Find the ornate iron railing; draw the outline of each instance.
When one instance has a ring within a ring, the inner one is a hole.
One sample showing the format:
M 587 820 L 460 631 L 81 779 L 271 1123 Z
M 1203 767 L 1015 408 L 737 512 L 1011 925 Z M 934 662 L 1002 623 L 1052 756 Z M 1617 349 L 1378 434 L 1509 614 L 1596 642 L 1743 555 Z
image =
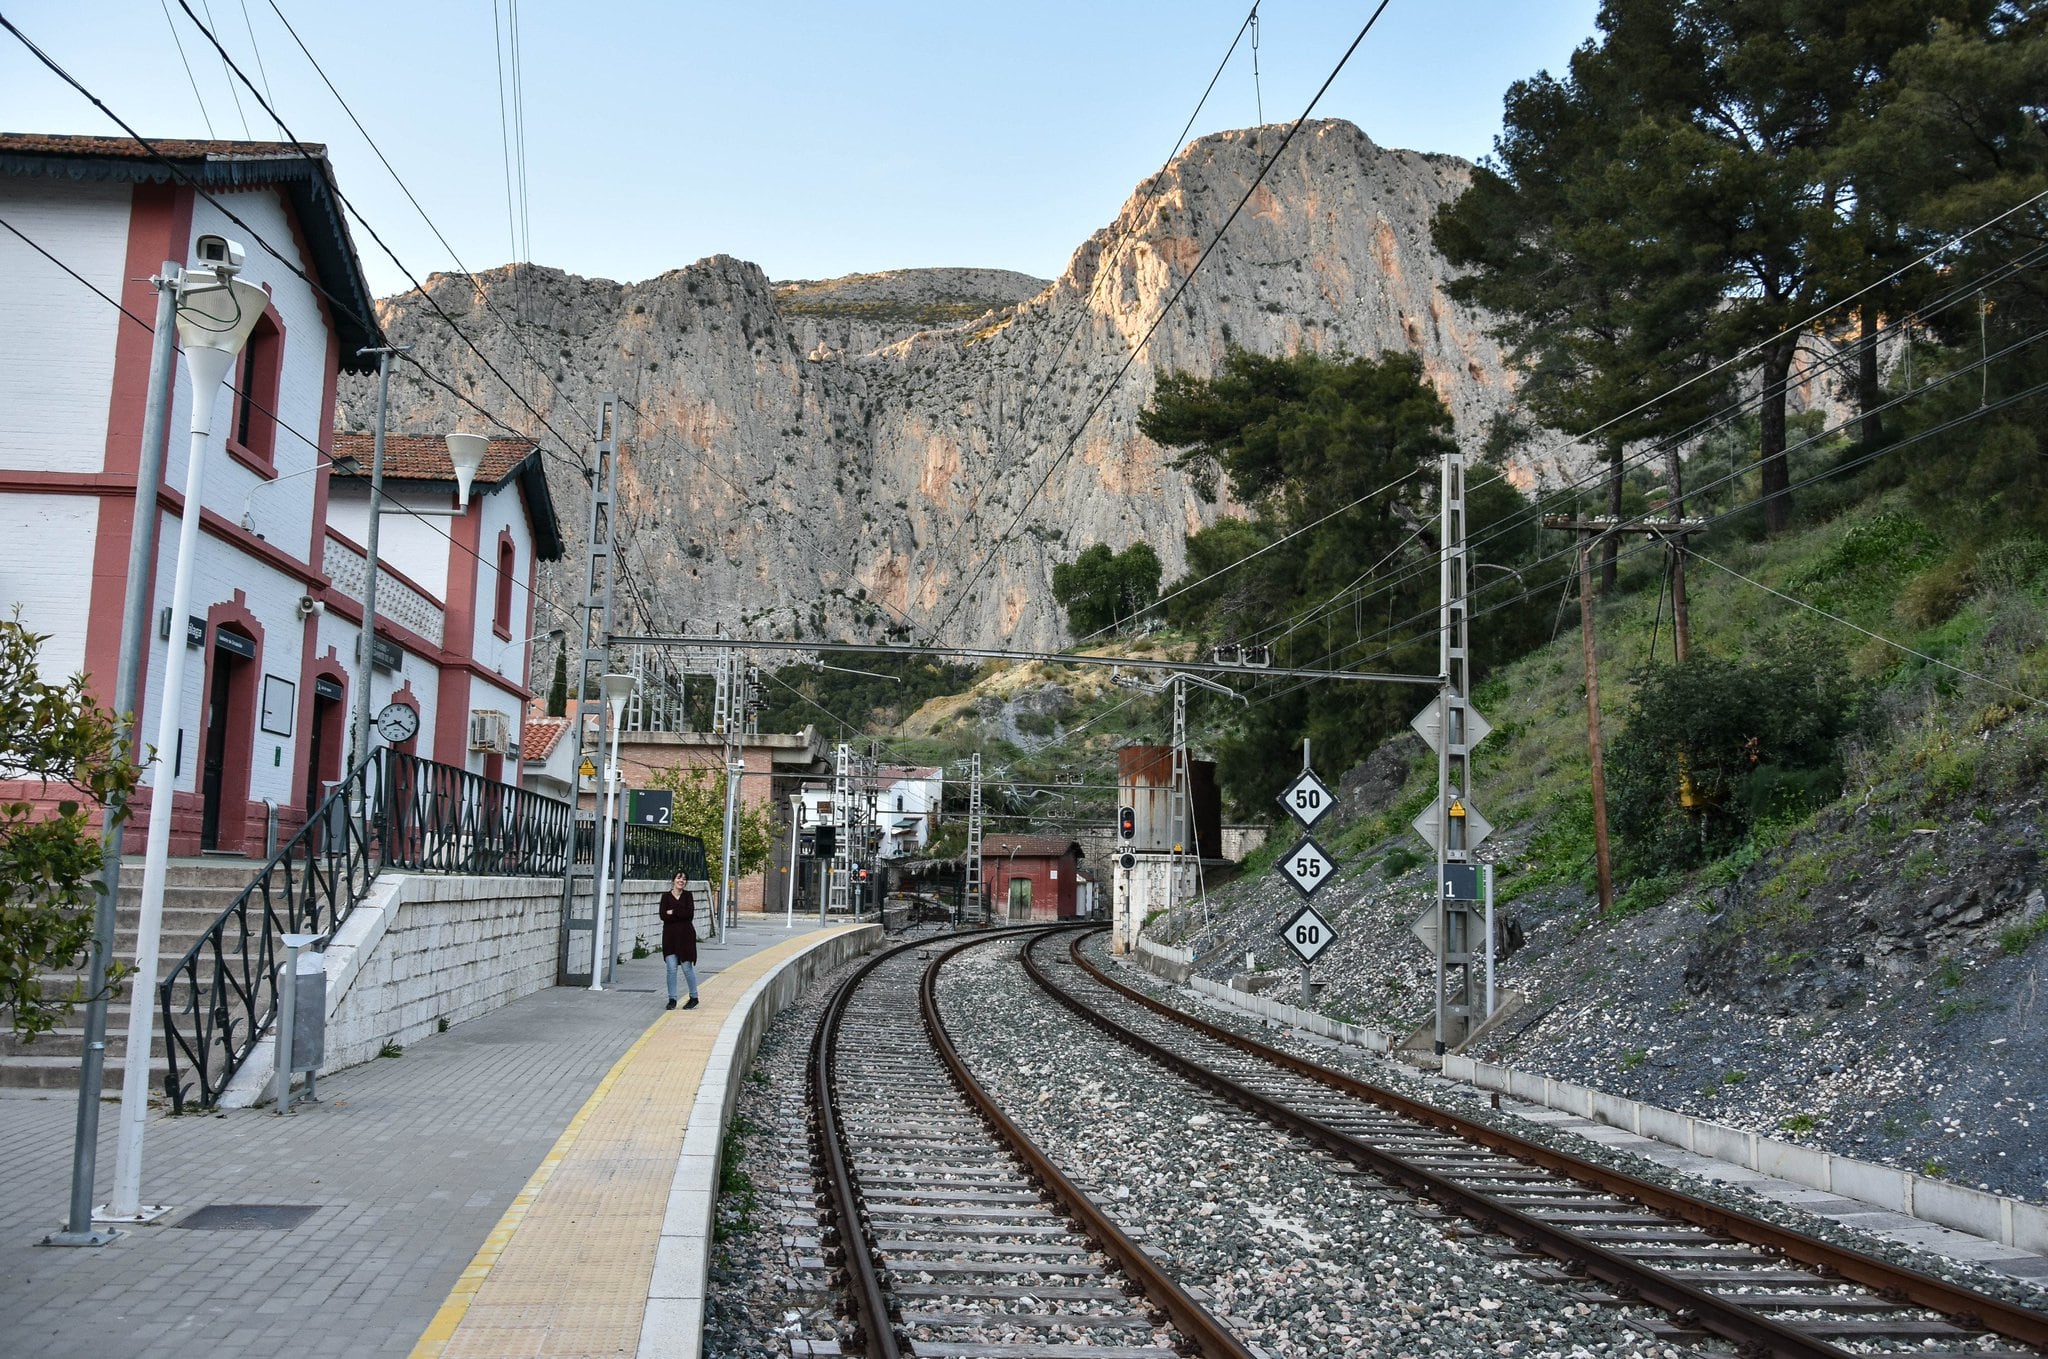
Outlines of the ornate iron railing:
M 570 804 L 389 749 L 379 751 L 330 792 L 301 829 L 275 854 L 158 984 L 167 1062 L 163 1086 L 175 1110 L 214 1103 L 276 1017 L 283 934 L 308 933 L 330 938 L 384 868 L 480 875 L 553 876 L 564 873 L 573 835 Z M 659 872 L 680 853 L 663 842 L 640 852 L 650 871 Z M 672 837 L 694 844 L 699 875 L 704 853 L 694 837 Z
M 388 750 L 377 816 L 383 867 L 478 875 L 559 876 L 565 871 L 572 833 L 571 804 L 415 756 Z
M 383 768 L 374 754 L 329 793 L 302 828 L 260 869 L 259 874 L 161 980 L 158 987 L 166 1054 L 165 1090 L 176 1112 L 190 1102 L 213 1104 L 277 1014 L 276 983 L 282 956 L 281 936 L 292 932 L 330 935 L 367 892 L 378 871 L 372 822 L 364 810 L 376 806 Z

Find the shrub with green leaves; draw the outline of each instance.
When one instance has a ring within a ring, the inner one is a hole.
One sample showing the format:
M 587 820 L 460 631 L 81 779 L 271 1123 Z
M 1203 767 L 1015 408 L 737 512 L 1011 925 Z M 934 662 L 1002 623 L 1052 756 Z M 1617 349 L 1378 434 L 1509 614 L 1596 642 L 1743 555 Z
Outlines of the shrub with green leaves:
M 0 802 L 0 1007 L 9 1010 L 14 1033 L 30 1036 L 50 1030 L 71 1006 L 86 998 L 76 986 L 63 995 L 45 991 L 40 975 L 77 969 L 90 949 L 102 861 L 99 833 L 89 822 L 91 804 L 111 804 L 122 817 L 141 771 L 124 758 L 115 716 L 92 701 L 82 674 L 52 685 L 41 677 L 36 661 L 44 636 L 30 632 L 16 620 L 0 621 L 0 778 L 37 784 L 55 800 Z
M 1760 821 L 1799 815 L 1832 800 L 1842 789 L 1841 741 L 1861 724 L 1863 704 L 1832 656 L 1784 655 L 1754 665 L 1706 658 L 1638 673 L 1624 733 L 1614 743 L 1609 761 L 1610 805 L 1623 871 L 1651 875 L 1701 865 L 1731 851 Z M 1681 791 L 1689 781 L 1691 806 Z

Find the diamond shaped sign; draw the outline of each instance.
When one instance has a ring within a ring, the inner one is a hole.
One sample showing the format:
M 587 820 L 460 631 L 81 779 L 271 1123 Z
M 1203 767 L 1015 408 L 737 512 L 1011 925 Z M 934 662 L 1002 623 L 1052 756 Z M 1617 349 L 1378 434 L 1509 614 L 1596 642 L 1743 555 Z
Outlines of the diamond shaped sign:
M 1454 821 L 1462 821 L 1464 826 L 1462 851 L 1468 852 L 1476 849 L 1491 834 L 1492 826 L 1468 798 L 1456 797 L 1451 802 L 1451 815 Z M 1433 805 L 1424 809 L 1411 824 L 1418 834 L 1433 850 L 1437 849 L 1437 808 Z
M 1280 800 L 1289 813 L 1306 828 L 1312 828 L 1319 819 L 1335 808 L 1336 800 L 1330 790 L 1312 771 L 1305 769 L 1280 795 Z
M 1281 875 L 1306 897 L 1310 897 L 1335 876 L 1338 867 L 1312 838 L 1306 837 L 1282 857 L 1276 866 Z
M 1433 752 L 1441 753 L 1443 700 L 1440 696 L 1423 709 L 1411 722 L 1411 727 L 1425 742 Z M 1481 743 L 1492 729 L 1490 723 L 1467 701 L 1460 707 L 1464 716 L 1462 733 L 1454 730 L 1454 735 L 1463 735 L 1462 748 L 1469 750 Z
M 1306 904 L 1281 928 L 1281 938 L 1305 964 L 1313 962 L 1318 955 L 1334 941 L 1334 930 L 1312 906 Z

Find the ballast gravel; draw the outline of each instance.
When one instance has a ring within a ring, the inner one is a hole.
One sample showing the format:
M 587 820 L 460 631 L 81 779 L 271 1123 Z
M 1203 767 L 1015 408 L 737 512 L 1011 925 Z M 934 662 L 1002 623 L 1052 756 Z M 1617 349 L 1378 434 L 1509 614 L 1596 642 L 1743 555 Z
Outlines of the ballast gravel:
M 2037 1311 L 2048 1311 L 2048 1288 L 1894 1241 L 1729 1184 L 1685 1174 L 1668 1166 L 1493 1107 L 1489 1095 L 1466 1086 L 1426 1078 L 1373 1053 L 1288 1028 L 1225 1006 L 1189 989 L 1176 988 L 1107 953 L 1106 935 L 1095 935 L 1082 944 L 1085 956 L 1120 982 L 1216 1026 L 1537 1143 L 1876 1258 L 1902 1265 Z
M 1514 1265 L 1482 1254 L 1479 1238 L 1447 1236 L 1403 1195 L 1320 1152 L 1219 1103 L 1087 1028 L 1035 988 L 1016 962 L 1014 940 L 969 951 L 941 972 L 940 999 L 947 1026 L 970 1067 L 1032 1138 L 1129 1232 L 1158 1253 L 1182 1284 L 1199 1286 L 1252 1343 L 1285 1359 L 1437 1355 L 1569 1359 L 1609 1356 L 1673 1359 L 1685 1352 L 1630 1329 L 1627 1309 L 1592 1306 L 1525 1278 Z

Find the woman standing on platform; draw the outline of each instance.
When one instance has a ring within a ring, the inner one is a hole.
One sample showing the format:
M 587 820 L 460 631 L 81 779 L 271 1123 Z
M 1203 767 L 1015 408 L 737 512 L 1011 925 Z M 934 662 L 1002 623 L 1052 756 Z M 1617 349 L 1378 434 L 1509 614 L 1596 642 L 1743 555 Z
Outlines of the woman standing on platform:
M 662 924 L 662 951 L 666 962 L 668 999 L 666 1008 L 672 1010 L 678 1007 L 678 967 L 688 982 L 688 1002 L 682 1008 L 695 1008 L 698 1004 L 698 984 L 694 966 L 697 957 L 693 894 L 689 891 L 685 875 L 680 871 L 674 875 L 671 889 L 661 896 L 658 913 Z

